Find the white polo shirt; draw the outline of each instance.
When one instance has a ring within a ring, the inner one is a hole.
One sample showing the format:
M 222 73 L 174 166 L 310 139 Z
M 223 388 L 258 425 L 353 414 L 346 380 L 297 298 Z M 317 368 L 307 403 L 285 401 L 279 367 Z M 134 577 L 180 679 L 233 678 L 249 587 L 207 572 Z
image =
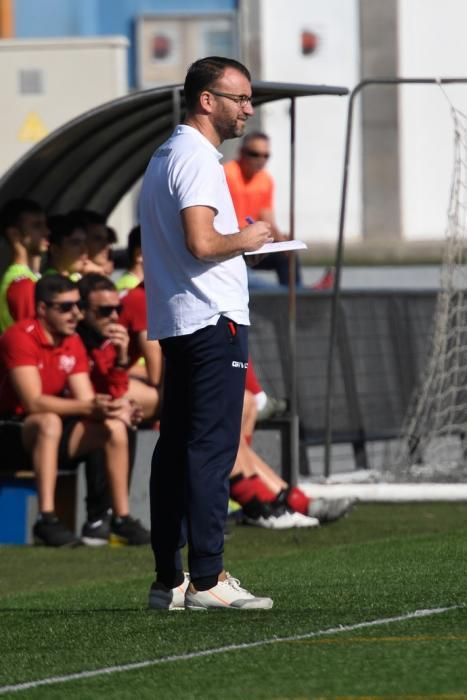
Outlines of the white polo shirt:
M 247 276 L 245 263 L 241 255 L 222 262 L 207 262 L 196 259 L 187 249 L 180 213 L 185 208 L 192 206 L 207 206 L 215 210 L 214 227 L 221 234 L 230 234 L 238 231 L 238 224 L 223 169 L 219 161 L 222 155 L 198 130 L 186 125 L 179 125 L 168 140 L 155 151 L 145 173 L 140 199 L 140 214 L 145 282 L 148 311 L 148 338 L 155 339 L 189 334 L 207 326 L 216 324 L 221 314 L 228 316 L 239 324 L 249 325 Z

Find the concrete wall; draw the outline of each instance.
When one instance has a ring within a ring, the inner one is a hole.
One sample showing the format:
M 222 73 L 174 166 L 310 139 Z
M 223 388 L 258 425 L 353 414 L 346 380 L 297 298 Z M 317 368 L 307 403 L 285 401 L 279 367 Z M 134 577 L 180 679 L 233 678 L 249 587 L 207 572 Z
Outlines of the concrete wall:
M 467 5 L 464 0 L 347 0 L 291 0 L 288 4 L 275 0 L 243 0 L 241 7 L 247 7 L 252 29 L 241 34 L 248 45 L 244 52 L 259 79 L 346 85 L 352 89 L 362 78 L 393 77 L 467 77 L 467 44 L 464 39 L 467 16 Z M 352 142 L 346 233 L 347 242 L 391 245 L 397 240 L 413 243 L 440 241 L 444 238 L 453 161 L 452 156 L 453 131 L 449 104 L 438 87 L 412 86 L 405 87 L 367 87 L 357 99 Z M 346 99 L 308 98 L 298 101 L 296 235 L 310 242 L 332 243 L 336 237 L 342 170 Z M 277 212 L 280 225 L 287 231 L 289 219 L 288 185 L 289 151 L 288 102 L 261 109 L 262 127 L 272 135 L 273 156 L 269 167 L 277 183 Z M 319 40 L 316 52 L 305 56 L 300 52 L 300 34 L 304 28 L 315 32 Z M 467 86 L 446 88 L 450 100 L 461 110 L 467 111 Z
M 400 90 L 399 118 L 400 132 L 400 174 L 403 236 L 411 240 L 436 239 L 443 238 L 446 226 L 453 157 L 453 129 L 449 103 L 438 86 L 404 86 Z M 463 0 L 399 0 L 399 75 L 406 77 L 467 77 L 467 43 L 464 38 L 467 24 L 467 3 Z M 446 94 L 455 107 L 467 113 L 467 85 L 445 87 Z
M 398 89 L 392 86 L 367 86 L 356 98 L 361 106 L 362 164 L 362 189 L 361 193 L 363 201 L 362 234 L 365 239 L 399 238 L 401 234 L 400 217 L 398 102 Z M 397 0 L 387 0 L 383 3 L 376 3 L 372 0 L 360 0 L 361 74 L 361 79 L 396 76 L 398 72 L 397 39 L 398 27 Z
M 354 0 L 326 0 L 295 0 L 286 4 L 280 0 L 261 0 L 259 5 L 261 33 L 260 78 L 264 80 L 283 81 L 298 83 L 352 86 L 359 80 L 359 44 L 358 3 Z M 346 97 L 308 97 L 297 100 L 296 237 L 311 242 L 317 240 L 334 241 L 337 234 L 347 103 Z M 263 128 L 271 135 L 273 156 L 268 166 L 277 183 L 276 202 L 278 221 L 284 231 L 289 229 L 289 101 L 266 106 L 261 109 Z M 360 176 L 359 153 L 359 134 L 356 130 L 353 146 L 356 155 L 353 160 L 349 196 L 348 229 L 350 237 L 358 236 L 361 228 L 361 216 L 359 190 Z M 304 30 L 314 32 L 319 39 L 315 53 L 304 55 L 301 50 L 301 35 Z

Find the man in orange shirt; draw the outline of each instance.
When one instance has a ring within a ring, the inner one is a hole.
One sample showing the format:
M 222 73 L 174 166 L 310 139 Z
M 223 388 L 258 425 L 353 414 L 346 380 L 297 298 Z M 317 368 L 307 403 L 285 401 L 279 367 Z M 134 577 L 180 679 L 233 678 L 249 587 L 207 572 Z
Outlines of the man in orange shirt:
M 225 164 L 224 168 L 228 185 L 232 198 L 238 222 L 240 228 L 246 227 L 249 219 L 263 220 L 270 224 L 272 237 L 277 241 L 287 240 L 288 236 L 281 233 L 276 224 L 274 213 L 274 183 L 271 175 L 264 169 L 270 154 L 270 141 L 268 135 L 258 131 L 247 134 L 242 141 L 238 158 Z M 289 265 L 287 253 L 276 253 L 264 257 L 256 268 L 276 271 L 280 285 L 288 286 L 289 278 Z M 296 264 L 296 285 L 301 286 L 301 276 L 298 258 Z M 256 281 L 249 271 L 249 278 L 250 286 L 256 285 Z

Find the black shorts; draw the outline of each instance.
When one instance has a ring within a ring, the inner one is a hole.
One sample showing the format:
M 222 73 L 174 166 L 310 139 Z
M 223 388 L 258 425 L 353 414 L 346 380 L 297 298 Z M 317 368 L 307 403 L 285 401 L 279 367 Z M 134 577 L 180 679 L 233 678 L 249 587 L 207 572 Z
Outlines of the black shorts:
M 22 436 L 22 426 L 24 421 L 24 417 L 14 417 L 10 418 L 0 418 L 0 471 L 7 472 L 13 472 L 21 470 L 33 470 L 31 456 L 27 453 L 23 445 Z M 59 443 L 58 458 L 59 471 L 75 469 L 82 460 L 82 457 L 74 458 L 70 458 L 68 450 L 68 446 L 71 434 L 74 428 L 82 419 L 82 417 L 76 416 L 62 417 L 62 435 Z

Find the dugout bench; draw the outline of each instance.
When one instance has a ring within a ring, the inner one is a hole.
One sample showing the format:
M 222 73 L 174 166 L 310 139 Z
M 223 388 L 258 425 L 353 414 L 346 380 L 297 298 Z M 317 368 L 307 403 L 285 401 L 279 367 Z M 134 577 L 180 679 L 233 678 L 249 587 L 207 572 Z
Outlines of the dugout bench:
M 372 467 L 367 445 L 373 441 L 397 437 L 413 390 L 422 371 L 430 345 L 431 326 L 436 302 L 436 290 L 370 290 L 342 291 L 339 305 L 333 387 L 333 443 L 350 444 L 356 469 Z M 300 468 L 303 475 L 310 474 L 306 453 L 307 448 L 324 444 L 326 430 L 324 414 L 329 329 L 330 325 L 331 293 L 326 291 L 299 290 L 297 294 L 297 347 L 298 405 L 300 424 Z M 250 346 L 257 373 L 267 393 L 279 397 L 287 397 L 289 392 L 288 301 L 286 291 L 252 292 Z M 31 524 L 35 517 L 35 488 L 31 471 L 22 471 L 20 463 L 16 470 L 0 470 L 0 543 L 30 541 Z M 285 414 L 259 423 L 253 446 L 282 474 L 285 481 L 290 481 L 291 424 L 289 415 Z M 132 513 L 146 522 L 148 507 L 148 473 L 151 453 L 156 439 L 154 431 L 138 431 L 138 445 L 131 491 Z M 78 469 L 78 479 L 75 472 L 60 473 L 57 488 L 57 513 L 73 529 L 84 521 L 84 504 L 83 469 Z
M 33 472 L 27 469 L 0 471 L 0 544 L 32 544 L 32 528 L 38 513 L 37 504 L 37 491 Z M 61 471 L 58 476 L 56 490 L 56 511 L 58 516 L 67 527 L 74 531 L 76 519 L 76 506 L 77 484 L 76 471 Z

